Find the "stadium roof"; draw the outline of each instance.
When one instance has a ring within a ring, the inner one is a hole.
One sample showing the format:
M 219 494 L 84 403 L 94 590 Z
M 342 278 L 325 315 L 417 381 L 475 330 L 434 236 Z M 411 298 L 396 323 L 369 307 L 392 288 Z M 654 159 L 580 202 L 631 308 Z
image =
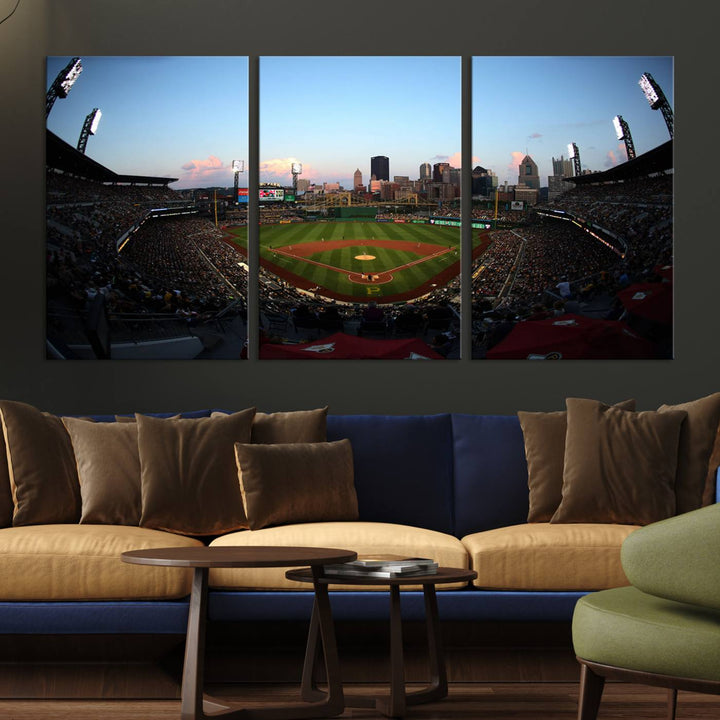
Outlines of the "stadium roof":
M 673 168 L 673 139 L 633 159 L 605 171 L 572 177 L 564 179 L 579 185 L 621 181 L 646 176 L 651 174 L 668 170 Z
M 178 178 L 173 178 L 117 174 L 79 151 L 48 130 L 46 134 L 46 166 L 103 183 L 122 184 L 167 185 L 178 180 Z

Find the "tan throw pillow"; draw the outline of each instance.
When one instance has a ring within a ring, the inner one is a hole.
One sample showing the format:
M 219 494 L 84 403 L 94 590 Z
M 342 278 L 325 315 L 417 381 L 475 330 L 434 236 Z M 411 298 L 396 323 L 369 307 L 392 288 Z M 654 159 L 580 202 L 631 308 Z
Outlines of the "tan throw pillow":
M 251 408 L 225 417 L 189 419 L 162 419 L 137 415 L 138 443 L 141 468 L 141 493 L 142 499 L 141 526 L 189 535 L 216 535 L 247 527 L 238 480 L 234 451 L 235 442 L 249 443 L 255 409 Z
M 61 523 L 78 523 L 81 505 L 80 491 L 74 456 L 70 438 L 60 418 L 41 411 L 28 404 L 11 401 L 0 401 L 0 416 L 5 437 L 8 471 L 13 501 L 13 526 Z
M 358 504 L 354 481 L 353 458 L 350 440 L 344 439 L 335 442 L 262 445 L 250 444 L 235 444 L 235 451 L 244 507 L 250 530 L 256 530 L 267 526 L 296 523 L 358 520 Z
M 7 453 L 1 421 L 0 424 L 0 528 L 10 527 L 12 524 L 13 513 L 14 509 L 7 458 Z
M 328 407 L 311 410 L 268 413 L 257 412 L 253 423 L 251 438 L 251 442 L 259 444 L 297 443 L 305 443 L 326 442 L 326 430 Z M 221 417 L 227 414 L 220 411 L 214 411 L 210 417 Z
M 567 418 L 567 411 L 543 412 L 534 412 L 518 411 L 518 415 L 523 433 L 528 471 L 529 505 L 528 522 L 549 522 L 562 500 L 563 475 Z M 613 407 L 631 411 L 635 411 L 635 399 L 630 399 L 617 404 Z
M 64 417 L 63 421 L 72 441 L 79 480 L 82 505 L 80 523 L 138 526 L 140 520 L 141 498 L 141 472 L 138 448 L 138 431 L 136 422 L 94 423 L 79 419 Z
M 608 406 L 593 400 L 567 398 L 566 403 L 568 414 L 563 481 L 562 502 L 551 519 L 552 523 L 609 523 L 644 525 L 672 516 L 675 512 L 675 498 L 674 489 L 681 427 L 688 414 L 684 411 L 650 412 L 631 412 Z
M 720 421 L 720 393 L 716 393 L 694 401 L 676 405 L 662 405 L 657 411 L 661 413 L 676 411 L 686 411 L 687 418 L 681 429 L 676 484 L 675 489 L 678 514 L 694 510 L 702 506 L 711 456 Z

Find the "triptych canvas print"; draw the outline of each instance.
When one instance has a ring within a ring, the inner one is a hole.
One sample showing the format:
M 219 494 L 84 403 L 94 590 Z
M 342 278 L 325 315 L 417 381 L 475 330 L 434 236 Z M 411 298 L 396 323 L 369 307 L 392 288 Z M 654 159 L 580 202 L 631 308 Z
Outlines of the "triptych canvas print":
M 247 57 L 47 57 L 46 348 L 51 359 L 365 359 L 497 360 L 506 359 L 668 359 L 673 355 L 673 65 L 672 57 L 476 57 L 464 64 L 460 57 L 259 57 L 258 83 L 250 83 Z M 463 148 L 463 128 L 472 146 Z M 462 85 L 469 67 L 472 83 Z

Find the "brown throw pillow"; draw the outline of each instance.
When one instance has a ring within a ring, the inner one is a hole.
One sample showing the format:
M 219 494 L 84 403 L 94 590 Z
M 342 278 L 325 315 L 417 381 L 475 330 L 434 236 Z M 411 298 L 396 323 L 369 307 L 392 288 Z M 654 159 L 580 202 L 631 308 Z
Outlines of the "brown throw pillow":
M 8 527 L 12 525 L 12 521 L 14 508 L 10 480 L 7 458 L 7 453 L 1 421 L 0 423 L 0 528 Z
M 350 440 L 345 439 L 334 442 L 261 445 L 236 443 L 235 451 L 244 507 L 250 530 L 256 530 L 267 526 L 293 523 L 358 520 L 358 504 L 354 481 L 353 458 Z
M 236 442 L 249 443 L 255 409 L 251 408 L 225 417 L 189 419 L 162 419 L 137 415 L 138 443 L 141 468 L 141 489 L 142 501 L 141 526 L 189 535 L 216 535 L 247 527 L 236 469 L 234 447 Z
M 328 407 L 311 410 L 268 413 L 259 412 L 255 415 L 250 442 L 260 444 L 297 443 L 304 443 L 325 442 Z M 221 417 L 227 414 L 220 411 L 214 411 L 210 417 Z
M 28 404 L 12 401 L 0 401 L 0 416 L 5 437 L 8 471 L 13 500 L 13 526 L 40 524 L 65 523 L 77 523 L 80 516 L 81 501 L 79 484 L 71 441 L 60 418 L 41 411 Z
M 529 505 L 528 522 L 549 522 L 561 503 L 562 495 L 565 442 L 567 427 L 567 411 L 543 412 L 534 412 L 518 411 L 518 415 L 523 433 L 528 471 Z M 635 399 L 629 399 L 613 406 L 626 410 L 635 411 Z
M 631 412 L 608 406 L 593 400 L 567 398 L 566 405 L 568 410 L 562 501 L 550 522 L 557 523 L 607 523 L 644 525 L 672 516 L 675 512 L 675 498 L 674 489 L 681 427 L 688 414 L 684 411 L 650 412 Z
M 138 526 L 140 518 L 141 500 L 140 462 L 138 448 L 138 431 L 136 422 L 94 423 L 79 419 L 64 417 L 63 421 L 72 441 L 79 480 L 82 504 L 81 523 L 127 525 Z
M 678 515 L 702 507 L 709 465 L 720 421 L 720 393 L 716 393 L 694 401 L 676 405 L 662 405 L 657 412 L 686 411 L 687 418 L 681 430 L 675 491 Z

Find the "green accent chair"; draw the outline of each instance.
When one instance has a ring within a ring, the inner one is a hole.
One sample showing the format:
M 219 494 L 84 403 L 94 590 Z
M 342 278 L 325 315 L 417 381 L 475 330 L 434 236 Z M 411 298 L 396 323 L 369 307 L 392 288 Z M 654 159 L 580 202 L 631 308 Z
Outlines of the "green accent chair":
M 623 543 L 621 555 L 622 564 L 631 586 L 592 593 L 578 600 L 573 617 L 572 629 L 574 650 L 581 667 L 581 678 L 578 720 L 596 720 L 605 680 L 610 679 L 669 688 L 667 719 L 675 719 L 678 690 L 720 694 L 720 503 L 652 524 L 633 532 Z

